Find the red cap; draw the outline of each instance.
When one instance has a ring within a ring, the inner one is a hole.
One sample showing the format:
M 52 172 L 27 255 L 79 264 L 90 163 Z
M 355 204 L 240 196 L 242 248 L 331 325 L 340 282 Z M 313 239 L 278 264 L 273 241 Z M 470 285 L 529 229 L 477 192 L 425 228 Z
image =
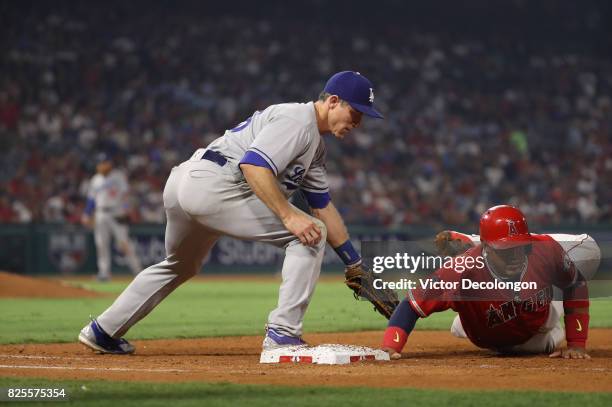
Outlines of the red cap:
M 506 205 L 499 205 L 488 209 L 481 217 L 480 222 L 480 237 L 482 242 L 486 243 L 495 249 L 505 249 L 532 243 L 534 240 L 528 230 L 528 226 L 524 215 L 520 210 L 512 206 Z

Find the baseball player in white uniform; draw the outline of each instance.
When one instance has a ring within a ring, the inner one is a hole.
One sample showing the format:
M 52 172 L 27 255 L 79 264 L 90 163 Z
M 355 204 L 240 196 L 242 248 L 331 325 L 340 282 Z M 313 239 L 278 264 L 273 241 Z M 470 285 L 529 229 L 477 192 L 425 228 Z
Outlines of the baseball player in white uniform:
M 107 282 L 111 277 L 111 238 L 114 238 L 118 248 L 125 256 L 128 266 L 133 274 L 137 274 L 142 268 L 133 245 L 128 236 L 127 213 L 127 205 L 128 185 L 125 175 L 119 169 L 113 169 L 112 161 L 108 155 L 103 153 L 98 156 L 96 168 L 97 172 L 92 178 L 90 182 L 87 202 L 82 219 L 83 224 L 94 229 L 94 237 L 97 254 L 98 280 Z
M 326 241 L 330 243 L 346 264 L 350 265 L 360 261 L 360 256 L 351 244 L 343 220 L 330 199 L 325 163 L 325 146 L 321 135 L 329 133 L 341 139 L 360 124 L 364 114 L 378 119 L 383 116 L 373 108 L 374 92 L 372 83 L 358 72 L 344 71 L 331 76 L 317 102 L 273 105 L 247 119 L 204 148 L 198 149 L 191 158 L 173 169 L 166 184 L 163 196 L 167 219 L 165 242 L 167 256 L 165 260 L 142 271 L 106 311 L 82 329 L 78 340 L 98 352 L 120 354 L 133 353 L 134 347 L 121 337 L 171 292 L 199 271 L 203 260 L 219 237 L 223 235 L 269 243 L 286 249 L 277 307 L 269 313 L 263 349 L 306 344 L 301 340 L 303 319 L 318 280 Z M 309 216 L 288 202 L 288 197 L 299 188 L 304 192 L 314 216 Z

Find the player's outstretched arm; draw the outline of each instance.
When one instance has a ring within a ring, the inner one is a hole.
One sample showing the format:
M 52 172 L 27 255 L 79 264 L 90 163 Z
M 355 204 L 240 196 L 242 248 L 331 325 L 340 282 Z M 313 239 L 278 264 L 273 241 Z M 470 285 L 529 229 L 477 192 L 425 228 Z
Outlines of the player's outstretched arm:
M 401 358 L 401 352 L 404 347 L 410 333 L 414 328 L 416 322 L 419 317 L 410 305 L 407 299 L 404 299 L 397 307 L 391 317 L 384 335 L 381 349 L 387 352 L 392 360 L 396 360 Z
M 568 344 L 567 348 L 557 350 L 549 355 L 552 358 L 577 359 L 591 359 L 591 357 L 586 350 L 586 341 L 588 332 L 589 316 L 589 307 L 582 307 L 580 308 L 566 308 L 564 317 L 567 342 Z
M 563 296 L 565 331 L 567 343 L 567 348 L 558 350 L 554 352 L 549 356 L 552 358 L 577 359 L 590 359 L 591 357 L 586 350 L 586 344 L 588 337 L 588 331 L 590 318 L 589 311 L 589 300 L 588 287 L 586 282 L 580 274 L 577 281 L 569 287 L 563 290 Z

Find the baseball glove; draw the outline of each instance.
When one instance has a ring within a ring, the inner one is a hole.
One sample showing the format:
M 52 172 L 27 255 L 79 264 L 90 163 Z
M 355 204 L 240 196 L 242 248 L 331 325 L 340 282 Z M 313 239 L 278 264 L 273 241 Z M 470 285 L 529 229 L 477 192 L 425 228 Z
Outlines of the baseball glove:
M 453 257 L 463 253 L 467 250 L 472 247 L 472 244 L 464 241 L 460 239 L 453 237 L 450 231 L 442 231 L 436 235 L 435 240 L 435 245 L 440 256 L 449 256 Z
M 369 301 L 374 305 L 374 309 L 389 319 L 395 309 L 399 305 L 399 300 L 395 291 L 388 289 L 377 289 L 373 287 L 374 276 L 372 272 L 366 268 L 361 262 L 345 268 L 345 283 L 353 292 L 355 299 L 363 298 Z

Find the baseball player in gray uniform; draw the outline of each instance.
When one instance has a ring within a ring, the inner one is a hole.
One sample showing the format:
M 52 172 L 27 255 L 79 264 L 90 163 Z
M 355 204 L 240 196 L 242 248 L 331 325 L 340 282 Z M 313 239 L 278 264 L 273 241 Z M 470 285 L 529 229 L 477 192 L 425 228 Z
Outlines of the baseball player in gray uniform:
M 351 244 L 344 222 L 330 199 L 325 164 L 325 146 L 321 135 L 329 133 L 341 139 L 360 124 L 364 114 L 376 118 L 383 117 L 373 106 L 374 96 L 373 84 L 358 72 L 344 71 L 331 76 L 317 102 L 272 105 L 247 119 L 204 148 L 198 149 L 189 159 L 173 169 L 165 186 L 163 197 L 167 218 L 165 238 L 167 259 L 142 271 L 106 311 L 81 330 L 78 340 L 98 352 L 120 354 L 133 353 L 134 347 L 121 337 L 170 293 L 200 270 L 203 260 L 221 235 L 269 243 L 286 249 L 277 308 L 269 313 L 263 345 L 264 349 L 305 344 L 302 338 L 302 322 L 319 277 L 326 240 L 332 246 L 347 265 L 356 264 L 361 258 Z M 308 200 L 313 216 L 308 215 L 288 202 L 288 197 L 300 188 Z
M 82 219 L 83 225 L 94 228 L 94 237 L 97 254 L 98 280 L 107 282 L 111 277 L 111 245 L 113 236 L 119 250 L 125 255 L 128 266 L 134 275 L 142 270 L 141 264 L 137 256 L 133 245 L 128 236 L 127 213 L 127 206 L 128 184 L 124 173 L 117 169 L 113 169 L 111 158 L 107 154 L 103 153 L 97 157 L 96 173 L 90 181 L 87 202 Z

